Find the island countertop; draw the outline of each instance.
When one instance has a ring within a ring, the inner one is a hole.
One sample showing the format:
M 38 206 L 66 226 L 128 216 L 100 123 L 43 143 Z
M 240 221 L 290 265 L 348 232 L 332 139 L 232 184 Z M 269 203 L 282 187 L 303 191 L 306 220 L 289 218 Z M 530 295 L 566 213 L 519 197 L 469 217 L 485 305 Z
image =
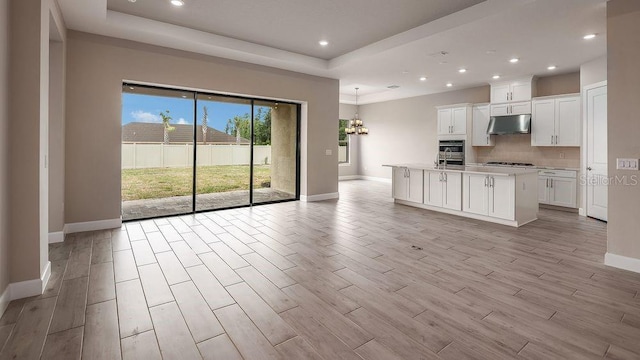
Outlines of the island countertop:
M 446 167 L 442 166 L 435 166 L 431 164 L 417 163 L 402 163 L 400 164 L 384 164 L 383 167 L 395 167 L 431 171 L 453 172 L 462 173 L 471 173 L 501 176 L 515 176 L 523 174 L 539 173 L 537 168 L 523 168 L 501 167 L 468 166 L 450 165 Z

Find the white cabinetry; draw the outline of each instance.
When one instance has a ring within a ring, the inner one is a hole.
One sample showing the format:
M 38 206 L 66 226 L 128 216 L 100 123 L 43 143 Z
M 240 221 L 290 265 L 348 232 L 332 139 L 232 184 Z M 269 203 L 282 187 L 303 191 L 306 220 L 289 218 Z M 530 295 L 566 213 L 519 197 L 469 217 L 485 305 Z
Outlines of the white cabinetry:
M 424 192 L 424 203 L 428 205 L 460 211 L 462 206 L 462 173 L 453 172 L 425 171 Z
M 532 125 L 531 146 L 580 146 L 581 140 L 580 107 L 580 95 L 571 95 L 569 96 L 551 97 L 537 98 L 532 101 Z
M 417 169 L 412 169 L 405 167 L 393 167 L 393 186 L 392 190 L 394 199 L 403 200 L 419 203 L 423 203 L 423 170 Z
M 535 90 L 533 78 L 525 78 L 527 79 L 516 80 L 508 82 L 502 82 L 491 84 L 491 103 L 519 102 L 531 100 Z
M 463 211 L 497 218 L 507 220 L 515 220 L 515 178 L 511 176 L 496 176 L 477 174 L 463 173 Z
M 577 186 L 576 171 L 568 170 L 540 170 L 538 178 L 538 199 L 539 203 L 572 208 L 577 208 Z
M 517 115 L 526 114 L 530 114 L 532 111 L 532 104 L 530 100 L 525 102 L 497 104 L 491 104 L 491 116 Z
M 531 114 L 531 100 L 535 93 L 535 82 L 533 77 L 529 78 L 507 82 L 502 82 L 491 84 L 491 105 L 490 112 L 491 116 L 501 116 L 510 115 Z
M 467 132 L 467 124 L 470 120 L 471 116 L 471 107 L 467 104 L 460 105 L 455 105 L 439 107 L 437 109 L 438 135 L 465 135 Z
M 490 135 L 487 134 L 487 130 L 490 119 L 490 109 L 489 104 L 479 104 L 473 106 L 472 110 L 473 114 L 472 119 L 472 146 L 494 146 L 495 144 L 494 138 Z

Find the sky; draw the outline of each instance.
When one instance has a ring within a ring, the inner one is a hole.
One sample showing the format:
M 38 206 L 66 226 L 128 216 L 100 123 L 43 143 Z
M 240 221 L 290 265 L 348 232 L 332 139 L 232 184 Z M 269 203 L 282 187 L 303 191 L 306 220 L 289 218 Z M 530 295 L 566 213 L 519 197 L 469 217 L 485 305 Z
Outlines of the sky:
M 122 125 L 132 122 L 139 122 L 162 123 L 159 113 L 169 110 L 172 118 L 170 124 L 193 124 L 194 102 L 192 99 L 173 98 L 136 94 L 126 93 L 122 93 Z M 202 119 L 203 107 L 207 105 L 208 115 L 208 126 L 224 132 L 228 119 L 232 118 L 236 115 L 243 115 L 251 112 L 251 106 L 248 104 L 239 104 L 225 103 L 202 100 L 198 100 L 198 124 L 200 124 Z

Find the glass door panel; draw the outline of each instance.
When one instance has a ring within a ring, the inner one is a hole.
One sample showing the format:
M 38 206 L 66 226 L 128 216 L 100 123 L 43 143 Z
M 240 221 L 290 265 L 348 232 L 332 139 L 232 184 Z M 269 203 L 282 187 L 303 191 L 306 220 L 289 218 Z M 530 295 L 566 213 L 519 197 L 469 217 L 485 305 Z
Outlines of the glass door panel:
M 253 200 L 253 204 L 295 199 L 297 186 L 297 137 L 298 109 L 297 105 L 279 103 L 274 101 L 255 100 L 253 110 Z
M 196 106 L 196 117 L 197 121 L 196 136 L 196 190 L 195 194 L 196 204 L 195 210 L 200 211 L 250 205 L 251 123 L 251 101 L 246 99 L 204 94 L 198 94 Z
M 122 216 L 123 220 L 130 220 L 189 213 L 193 211 L 193 170 L 194 94 L 190 92 L 124 84 L 122 94 L 122 149 L 121 164 Z

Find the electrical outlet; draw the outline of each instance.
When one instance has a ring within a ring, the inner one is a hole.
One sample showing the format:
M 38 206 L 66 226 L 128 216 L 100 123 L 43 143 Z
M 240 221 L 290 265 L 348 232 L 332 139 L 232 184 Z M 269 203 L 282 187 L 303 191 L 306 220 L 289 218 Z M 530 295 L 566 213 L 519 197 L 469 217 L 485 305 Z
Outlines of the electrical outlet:
M 638 170 L 639 160 L 637 159 L 622 158 L 618 158 L 617 160 L 616 158 L 616 168 L 619 170 Z
M 332 150 L 330 149 L 326 149 L 325 151 L 325 155 L 327 156 L 331 156 L 332 154 Z

